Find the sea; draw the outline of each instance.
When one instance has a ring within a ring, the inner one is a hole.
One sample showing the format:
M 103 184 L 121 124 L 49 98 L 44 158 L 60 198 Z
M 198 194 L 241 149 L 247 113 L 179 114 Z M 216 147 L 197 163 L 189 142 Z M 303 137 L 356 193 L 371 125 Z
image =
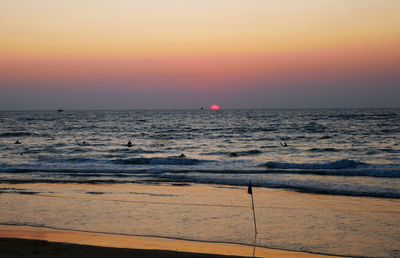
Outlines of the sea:
M 89 231 L 158 236 L 203 241 L 229 242 L 289 250 L 352 256 L 400 257 L 400 124 L 400 109 L 278 109 L 200 110 L 100 110 L 0 111 L 0 202 L 3 210 L 0 214 L 0 224 L 38 226 Z M 226 225 L 227 218 L 235 217 L 235 212 L 212 215 L 216 208 L 209 208 L 204 200 L 235 209 L 247 209 L 247 203 L 239 203 L 233 197 L 246 192 L 249 181 L 253 185 L 257 210 L 257 198 L 263 202 L 266 216 L 273 210 L 281 209 L 274 221 L 276 228 L 271 229 L 267 218 L 258 220 L 274 233 L 283 225 L 289 229 L 302 221 L 311 227 L 287 237 L 282 231 L 272 236 L 259 237 L 253 244 L 250 225 L 233 224 Z M 118 205 L 122 210 L 142 200 L 147 208 L 135 217 L 145 216 L 136 222 L 136 229 L 127 229 L 123 226 L 131 217 L 111 222 L 105 218 L 92 225 L 89 218 L 104 215 L 95 207 L 112 203 L 118 196 L 130 203 Z M 78 207 L 68 215 L 76 218 L 71 222 L 61 214 L 55 219 L 51 209 L 52 197 L 77 201 L 69 207 Z M 285 217 L 284 208 L 308 209 L 309 214 L 289 220 L 279 221 L 279 217 Z M 208 229 L 209 221 L 194 217 L 205 218 L 209 215 L 224 224 L 220 234 Z M 346 215 L 362 202 L 365 221 L 358 225 L 359 214 Z M 143 214 L 157 214 L 157 221 L 165 221 L 164 227 L 158 227 Z M 208 195 L 201 199 L 203 190 L 213 196 L 219 190 L 228 194 L 214 200 Z M 99 203 L 85 214 L 83 199 Z M 320 239 L 311 244 L 304 235 L 319 234 Z M 322 222 L 336 227 L 322 231 L 318 224 Z M 189 218 L 195 226 L 184 229 L 182 225 Z M 328 212 L 330 204 L 343 211 Z M 371 223 L 376 217 L 382 220 L 371 229 Z M 351 240 L 358 241 L 357 248 L 349 248 Z M 274 196 L 274 206 L 269 205 L 268 196 Z M 387 243 L 378 247 L 371 247 L 375 242 Z M 325 238 L 326 230 L 336 233 Z M 31 207 L 31 215 L 21 212 Z M 244 234 L 238 231 L 243 227 L 249 228 Z M 128 187 L 142 189 L 138 193 Z M 356 238 L 352 233 L 362 230 Z M 142 223 L 149 225 L 138 230 Z M 201 206 L 190 206 L 194 201 Z M 257 189 L 266 196 L 257 195 Z M 280 193 L 285 197 L 279 202 Z M 103 228 L 108 223 L 111 227 Z

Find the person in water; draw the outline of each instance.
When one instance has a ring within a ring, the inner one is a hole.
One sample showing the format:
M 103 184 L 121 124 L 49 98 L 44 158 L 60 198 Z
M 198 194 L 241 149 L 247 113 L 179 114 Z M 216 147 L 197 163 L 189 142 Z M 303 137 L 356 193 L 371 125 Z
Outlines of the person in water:
M 127 144 L 128 147 L 132 147 L 133 145 L 130 140 L 129 140 Z
M 182 154 L 177 157 L 184 158 L 186 157 L 186 155 L 182 153 Z
M 15 144 L 20 144 L 22 143 L 18 140 L 16 140 Z

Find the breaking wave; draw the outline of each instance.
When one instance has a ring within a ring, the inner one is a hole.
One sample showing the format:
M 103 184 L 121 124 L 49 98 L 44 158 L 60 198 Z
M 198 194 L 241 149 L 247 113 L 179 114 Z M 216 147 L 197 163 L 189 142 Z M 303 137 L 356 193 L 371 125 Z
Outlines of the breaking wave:
M 308 169 L 337 169 L 356 168 L 362 166 L 368 166 L 368 164 L 357 161 L 345 159 L 341 160 L 335 161 L 334 162 L 324 163 L 295 163 L 275 162 L 273 161 L 263 164 L 268 168 L 293 169 L 303 169 L 301 170 Z

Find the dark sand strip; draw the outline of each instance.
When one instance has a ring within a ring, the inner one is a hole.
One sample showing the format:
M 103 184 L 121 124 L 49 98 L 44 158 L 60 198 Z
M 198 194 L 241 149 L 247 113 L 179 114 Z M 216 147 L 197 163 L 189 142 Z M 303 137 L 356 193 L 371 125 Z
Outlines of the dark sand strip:
M 109 234 L 53 229 L 48 228 L 24 226 L 12 226 L 0 225 L 0 258 L 17 257 L 168 257 L 250 257 L 254 255 L 258 257 L 308 257 L 312 258 L 321 257 L 333 257 L 323 255 L 272 249 L 233 244 L 190 241 L 164 238 Z
M 14 239 L 0 238 L 0 258 L 33 257 L 41 257 L 45 258 L 49 257 L 85 257 L 89 258 L 116 257 L 167 257 L 165 258 L 174 257 L 188 257 L 192 258 L 197 257 L 199 258 L 204 257 L 241 257 L 239 256 L 228 256 L 212 254 L 207 254 L 182 252 L 163 250 L 156 250 L 134 249 L 120 248 L 104 247 L 84 245 L 51 242 L 40 240 Z

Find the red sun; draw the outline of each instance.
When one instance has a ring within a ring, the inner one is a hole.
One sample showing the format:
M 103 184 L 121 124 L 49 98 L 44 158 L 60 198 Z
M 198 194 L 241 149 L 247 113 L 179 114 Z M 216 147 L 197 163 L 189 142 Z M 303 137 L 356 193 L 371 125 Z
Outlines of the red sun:
M 210 109 L 213 110 L 219 110 L 220 108 L 218 105 L 214 104 L 210 106 Z

